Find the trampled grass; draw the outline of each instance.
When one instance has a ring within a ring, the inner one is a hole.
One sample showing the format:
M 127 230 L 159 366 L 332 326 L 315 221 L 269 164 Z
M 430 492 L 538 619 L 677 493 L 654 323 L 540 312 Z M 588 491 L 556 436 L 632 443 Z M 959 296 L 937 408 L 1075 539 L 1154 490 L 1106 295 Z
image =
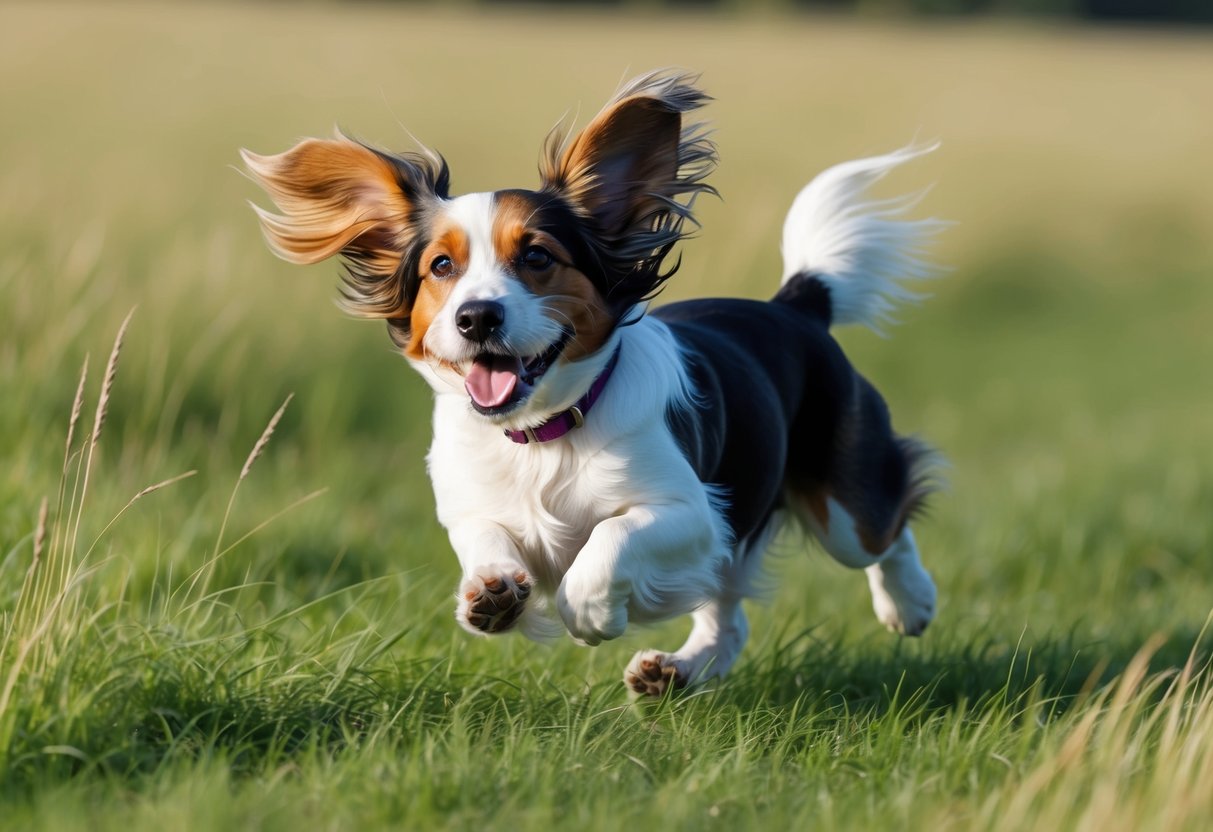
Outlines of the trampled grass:
M 471 9 L 456 13 L 397 5 L 238 6 L 41 4 L 0 9 L 0 460 L 0 826 L 6 828 L 317 828 L 577 825 L 589 829 L 738 827 L 1202 829 L 1213 816 L 1213 710 L 1203 628 L 1213 603 L 1208 565 L 1213 529 L 1213 197 L 1209 184 L 1211 42 L 1207 35 L 996 26 L 892 27 L 815 19 L 745 20 Z M 233 169 L 241 146 L 268 153 L 335 124 L 381 145 L 408 147 L 405 126 L 451 159 L 457 191 L 530 184 L 541 137 L 569 109 L 586 119 L 624 75 L 667 63 L 703 69 L 721 152 L 720 202 L 707 201 L 670 298 L 724 292 L 764 297 L 777 281 L 779 223 L 794 192 L 824 164 L 936 136 L 945 147 L 889 184 L 894 192 L 937 182 L 923 209 L 957 221 L 937 253 L 953 270 L 885 341 L 862 332 L 839 333 L 856 363 L 886 393 L 900 429 L 923 434 L 948 454 L 950 487 L 918 531 L 941 590 L 941 616 L 922 640 L 897 641 L 873 621 L 863 579 L 785 539 L 771 601 L 751 606 L 754 640 L 723 688 L 644 710 L 628 707 L 618 677 L 634 649 L 679 644 L 685 623 L 644 630 L 597 649 L 470 639 L 451 620 L 457 567 L 436 521 L 424 473 L 429 397 L 375 325 L 346 321 L 331 308 L 335 267 L 289 268 L 267 254 L 243 200 L 259 196 Z M 132 307 L 102 422 L 96 417 L 111 344 Z M 254 463 L 245 465 L 276 410 L 295 394 Z M 85 356 L 89 367 L 65 461 L 65 439 Z

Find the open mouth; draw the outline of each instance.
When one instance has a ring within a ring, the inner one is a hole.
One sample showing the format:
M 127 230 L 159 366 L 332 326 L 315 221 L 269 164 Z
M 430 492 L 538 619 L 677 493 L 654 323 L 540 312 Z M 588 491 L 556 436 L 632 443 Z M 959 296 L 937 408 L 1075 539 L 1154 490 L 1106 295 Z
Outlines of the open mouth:
M 542 377 L 559 357 L 571 338 L 571 333 L 566 330 L 556 341 L 543 352 L 528 359 L 517 356 L 483 353 L 475 357 L 465 376 L 465 388 L 469 395 L 473 406 L 479 413 L 486 415 L 498 415 L 512 409 L 527 398 Z

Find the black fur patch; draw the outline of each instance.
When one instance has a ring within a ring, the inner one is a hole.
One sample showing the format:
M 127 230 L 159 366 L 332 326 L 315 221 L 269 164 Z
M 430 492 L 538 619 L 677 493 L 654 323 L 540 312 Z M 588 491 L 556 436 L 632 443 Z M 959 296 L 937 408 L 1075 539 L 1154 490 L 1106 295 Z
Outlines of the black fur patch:
M 650 313 L 668 325 L 684 351 L 698 400 L 692 409 L 668 413 L 668 423 L 701 481 L 723 487 L 729 499 L 727 519 L 739 543 L 761 532 L 789 490 L 801 494 L 829 493 L 839 499 L 873 538 L 883 537 L 920 506 L 928 488 L 923 462 L 927 453 L 922 444 L 893 434 L 885 404 L 875 389 L 856 373 L 829 332 L 830 305 L 828 291 L 822 283 L 807 275 L 792 279 L 770 303 L 736 299 L 707 299 L 671 304 Z

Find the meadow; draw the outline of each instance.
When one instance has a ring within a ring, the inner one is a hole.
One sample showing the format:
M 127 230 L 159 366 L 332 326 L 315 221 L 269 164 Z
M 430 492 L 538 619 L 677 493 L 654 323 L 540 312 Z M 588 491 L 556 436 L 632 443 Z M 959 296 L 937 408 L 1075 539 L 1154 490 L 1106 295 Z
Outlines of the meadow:
M 832 18 L 721 17 L 391 4 L 40 4 L 0 6 L 0 829 L 69 829 L 638 828 L 1190 829 L 1213 820 L 1213 689 L 1205 624 L 1213 604 L 1213 129 L 1211 33 L 1046 27 L 1010 22 L 918 25 Z M 237 171 L 238 147 L 269 153 L 337 126 L 385 148 L 410 149 L 410 131 L 450 160 L 455 192 L 532 185 L 542 137 L 566 113 L 585 121 L 626 76 L 663 64 L 702 70 L 722 163 L 714 180 L 723 198 L 701 202 L 702 231 L 662 300 L 710 294 L 768 297 L 779 279 L 779 225 L 794 193 L 824 165 L 938 137 L 942 150 L 889 179 L 889 195 L 935 183 L 920 210 L 955 221 L 934 252 L 948 270 L 885 340 L 863 330 L 837 333 L 857 365 L 887 396 L 900 430 L 924 435 L 949 458 L 948 485 L 917 534 L 941 593 L 940 615 L 922 639 L 898 640 L 875 622 L 864 580 L 792 537 L 779 541 L 770 599 L 750 606 L 754 638 L 721 688 L 645 707 L 630 706 L 619 677 L 634 650 L 681 644 L 686 622 L 641 630 L 596 649 L 468 637 L 452 620 L 457 565 L 436 519 L 424 469 L 430 397 L 376 324 L 349 320 L 335 310 L 336 264 L 291 268 L 268 254 L 246 202 L 263 198 Z

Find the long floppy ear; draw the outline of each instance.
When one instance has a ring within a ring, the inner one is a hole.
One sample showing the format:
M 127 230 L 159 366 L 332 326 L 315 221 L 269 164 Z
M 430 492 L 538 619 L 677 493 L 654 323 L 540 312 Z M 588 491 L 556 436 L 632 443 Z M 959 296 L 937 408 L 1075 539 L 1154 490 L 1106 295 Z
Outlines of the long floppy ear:
M 618 309 L 651 297 L 674 270 L 661 273 L 661 260 L 683 235 L 684 221 L 694 222 L 692 207 L 696 194 L 716 191 L 702 180 L 713 170 L 716 159 L 714 147 L 701 124 L 683 125 L 683 113 L 699 108 L 710 98 L 695 86 L 698 76 L 657 70 L 629 81 L 580 133 L 567 137 L 555 131 L 549 138 L 540 167 L 544 192 L 558 194 L 575 212 L 590 221 L 595 230 L 594 248 L 606 271 L 608 298 Z
M 449 175 L 445 162 L 437 154 L 392 156 L 340 135 L 336 140 L 306 139 L 282 154 L 263 156 L 241 150 L 248 173 L 271 197 L 281 213 L 272 213 L 254 205 L 270 248 L 285 261 L 307 265 L 341 253 L 346 265 L 342 295 L 346 310 L 363 317 L 404 318 L 411 300 L 408 277 L 398 272 L 427 210 L 448 193 Z

